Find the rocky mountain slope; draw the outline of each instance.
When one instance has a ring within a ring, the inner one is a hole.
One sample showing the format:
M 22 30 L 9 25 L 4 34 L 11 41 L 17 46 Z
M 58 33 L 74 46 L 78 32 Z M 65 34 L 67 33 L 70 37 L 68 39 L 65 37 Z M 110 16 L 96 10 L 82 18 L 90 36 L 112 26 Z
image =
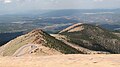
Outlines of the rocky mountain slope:
M 84 54 L 110 54 L 110 52 L 102 51 L 97 51 L 88 49 L 78 45 L 79 44 L 72 43 L 68 41 L 67 42 L 67 37 L 63 35 L 57 34 L 51 34 L 51 36 L 52 36 L 59 40 L 63 42 L 67 45 L 72 46 L 70 47 L 74 48 L 79 51 L 83 53 Z
M 116 53 L 114 54 L 120 53 L 120 40 L 119 33 L 115 33 L 102 28 L 101 27 L 88 24 L 84 24 L 78 23 L 79 24 L 75 24 L 61 31 L 57 34 L 52 34 L 50 35 L 43 31 L 39 29 L 36 29 L 24 35 L 18 37 L 12 40 L 6 44 L 0 47 L 0 55 L 3 56 L 15 56 L 32 55 L 37 55 L 39 56 L 44 55 L 42 56 L 49 55 L 53 55 L 70 54 L 103 54 Z
M 43 31 L 39 29 L 38 29 L 31 31 L 31 32 L 16 38 L 12 40 L 6 44 L 1 47 L 0 48 L 0 55 L 5 56 L 20 56 L 29 54 L 32 55 L 49 55 L 64 54 L 73 54 L 80 53 L 82 52 L 78 51 L 75 49 L 56 39 Z
M 79 23 L 77 24 L 76 24 L 65 29 L 59 32 L 59 36 L 60 35 L 64 36 L 63 35 L 67 38 L 60 37 L 63 39 L 66 39 L 68 42 L 76 44 L 81 47 L 83 47 L 91 50 L 100 51 L 106 51 L 112 53 L 120 53 L 120 37 L 119 37 L 112 32 L 109 31 L 98 26 L 96 26 L 88 24 L 83 24 Z

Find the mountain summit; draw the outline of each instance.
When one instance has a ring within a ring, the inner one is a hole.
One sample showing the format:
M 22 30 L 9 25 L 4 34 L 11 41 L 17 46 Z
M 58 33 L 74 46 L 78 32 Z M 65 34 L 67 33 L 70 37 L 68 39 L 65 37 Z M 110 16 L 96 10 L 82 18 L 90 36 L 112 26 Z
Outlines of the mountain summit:
M 76 53 L 80 53 L 80 52 L 73 48 L 72 48 L 64 43 L 56 39 L 45 32 L 39 29 L 36 29 L 26 34 L 16 38 L 13 40 L 12 40 L 6 44 L 4 46 L 0 47 L 0 54 L 4 56 L 21 56 L 30 54 L 31 55 L 49 55 L 64 54 L 69 54 L 73 53 L 72 54 Z
M 84 28 L 80 25 L 82 25 L 82 23 L 79 23 L 75 24 L 65 29 L 64 29 L 58 33 L 69 32 L 75 32 L 76 30 L 76 32 L 79 31 L 83 30 Z

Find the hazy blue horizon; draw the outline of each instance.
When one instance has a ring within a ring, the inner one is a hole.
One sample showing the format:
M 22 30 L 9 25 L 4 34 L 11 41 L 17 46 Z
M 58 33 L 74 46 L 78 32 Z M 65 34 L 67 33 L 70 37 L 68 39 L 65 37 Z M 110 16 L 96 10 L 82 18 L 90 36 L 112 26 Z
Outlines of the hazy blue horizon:
M 38 10 L 53 10 L 68 9 L 115 9 L 120 8 L 120 0 L 64 0 L 66 1 L 62 0 L 0 0 L 0 14 L 15 13 L 24 12 Z

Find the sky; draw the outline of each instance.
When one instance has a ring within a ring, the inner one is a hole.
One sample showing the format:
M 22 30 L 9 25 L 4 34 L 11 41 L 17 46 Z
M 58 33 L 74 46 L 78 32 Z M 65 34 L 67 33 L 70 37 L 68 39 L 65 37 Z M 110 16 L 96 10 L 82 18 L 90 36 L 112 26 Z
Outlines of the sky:
M 21 11 L 25 12 L 23 11 L 35 10 L 50 9 L 113 9 L 120 8 L 120 0 L 0 0 L 0 14 L 3 13 L 8 12 L 6 13 L 15 12 L 23 12 Z

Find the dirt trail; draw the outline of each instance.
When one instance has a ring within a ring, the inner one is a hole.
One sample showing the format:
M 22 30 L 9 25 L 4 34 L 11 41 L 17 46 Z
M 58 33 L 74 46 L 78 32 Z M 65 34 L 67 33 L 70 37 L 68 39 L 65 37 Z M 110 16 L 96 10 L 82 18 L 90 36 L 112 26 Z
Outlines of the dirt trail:
M 120 67 L 120 55 L 109 55 L 111 54 L 107 55 L 81 55 L 77 54 L 79 55 L 75 54 L 77 55 L 64 55 L 48 56 L 33 56 L 17 57 L 0 57 L 0 67 Z
M 39 48 L 38 47 L 38 46 L 34 44 L 28 44 L 26 45 L 25 45 L 18 49 L 13 55 L 14 56 L 18 56 L 16 57 L 20 56 L 30 53 Z
M 109 52 L 96 51 L 90 50 L 86 48 L 78 46 L 78 45 L 71 43 L 65 40 L 65 36 L 57 34 L 51 34 L 52 37 L 53 35 L 56 39 L 60 40 L 66 44 L 76 49 L 85 54 L 109 54 Z M 64 38 L 64 39 L 63 40 L 63 38 Z

